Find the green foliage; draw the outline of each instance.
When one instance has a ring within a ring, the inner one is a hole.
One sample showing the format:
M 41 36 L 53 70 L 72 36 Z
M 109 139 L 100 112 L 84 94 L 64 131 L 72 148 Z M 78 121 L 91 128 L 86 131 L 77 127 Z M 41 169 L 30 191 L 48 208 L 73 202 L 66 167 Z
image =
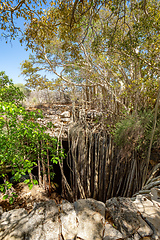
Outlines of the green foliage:
M 9 37 L 14 40 L 17 35 L 22 33 L 22 31 L 21 26 L 18 25 L 16 21 L 19 18 L 23 18 L 24 21 L 29 22 L 27 21 L 32 21 L 37 15 L 41 15 L 43 13 L 42 4 L 45 5 L 47 1 L 43 0 L 36 0 L 26 1 L 26 2 L 23 0 L 16 1 L 0 0 L 0 28 L 2 33 L 1 35 L 7 40 L 9 39 L 6 37 Z M 22 43 L 22 41 L 20 38 L 20 42 Z
M 11 102 L 17 104 L 18 104 L 23 100 L 24 96 L 23 92 L 19 89 L 21 88 L 15 86 L 12 81 L 5 73 L 3 70 L 1 73 L 0 71 L 0 101 L 3 102 L 1 101 L 7 102 Z
M 17 87 L 13 86 L 12 82 L 8 81 L 8 77 L 3 73 L 4 78 L 3 79 L 7 81 L 2 85 L 2 80 L 1 83 L 2 87 L 0 90 L 1 101 L 0 102 L 0 150 L 1 148 L 0 157 L 0 177 L 5 178 L 7 175 L 7 171 L 8 167 L 14 178 L 15 181 L 20 181 L 23 175 L 31 173 L 33 167 L 37 165 L 37 160 L 39 155 L 43 159 L 43 163 L 47 166 L 47 152 L 48 150 L 52 158 L 52 162 L 57 164 L 58 160 L 61 159 L 63 151 L 59 151 L 57 154 L 57 140 L 50 137 L 45 131 L 49 128 L 51 129 L 55 126 L 51 123 L 46 127 L 40 125 L 37 121 L 38 118 L 43 118 L 41 110 L 28 112 L 25 108 L 20 105 L 15 104 L 19 101 L 19 96 L 21 100 L 21 91 Z M 5 180 L 5 183 L 0 186 L 0 191 L 4 193 L 6 192 L 6 190 L 11 188 L 12 184 Z M 37 184 L 37 180 L 30 181 L 26 180 L 25 183 L 27 183 L 30 189 L 32 188 L 33 184 Z M 9 90 L 11 90 L 10 99 L 5 99 L 4 92 L 7 92 L 9 96 Z M 15 196 L 14 194 L 9 200 L 11 204 Z M 16 98 L 16 101 L 14 93 L 17 93 Z M 5 199 L 7 196 L 5 194 Z
M 144 7 L 142 7 L 142 1 L 129 2 L 113 1 L 95 1 L 95 5 L 92 9 L 91 1 L 83 1 L 82 6 L 80 1 L 75 1 L 74 8 L 72 2 L 62 1 L 57 1 L 57 4 L 51 4 L 52 7 L 45 11 L 45 14 L 38 19 L 35 19 L 26 29 L 24 37 L 28 43 L 28 47 L 32 49 L 32 55 L 22 63 L 22 73 L 26 79 L 28 87 L 33 88 L 37 87 L 54 89 L 56 87 L 62 87 L 66 86 L 70 88 L 74 86 L 78 90 L 81 85 L 90 87 L 94 93 L 94 86 L 97 85 L 99 90 L 101 88 L 105 102 L 108 97 L 108 103 L 105 104 L 111 106 L 110 94 L 113 97 L 116 104 L 121 105 L 117 112 L 121 112 L 122 108 L 128 109 L 132 108 L 139 111 L 144 107 L 146 108 L 150 107 L 153 109 L 157 96 L 158 89 L 159 61 L 158 57 L 159 51 L 159 32 L 158 25 L 160 16 L 158 3 L 154 0 L 150 0 L 144 3 Z M 57 78 L 49 79 L 43 75 L 45 71 L 56 74 Z M 91 16 L 89 12 L 90 7 L 94 14 Z M 61 74 L 56 70 L 61 69 Z M 102 95 L 95 94 L 95 97 Z M 95 12 L 97 6 L 99 10 Z M 83 12 L 83 16 L 78 15 Z M 115 115 L 113 111 L 113 119 Z
M 128 151 L 132 151 L 133 149 L 142 150 L 143 150 L 144 154 L 147 150 L 149 145 L 153 124 L 154 112 L 150 110 L 147 111 L 145 111 L 137 113 L 132 113 L 132 114 L 125 117 L 117 123 L 113 132 L 115 142 L 120 146 L 127 149 Z M 159 146 L 160 142 L 160 121 L 158 118 L 157 123 L 157 125 L 154 137 L 153 146 L 154 147 L 155 147 Z
M 27 97 L 30 95 L 30 90 L 24 85 L 20 83 L 16 84 L 14 84 L 14 86 L 19 88 L 22 93 Z

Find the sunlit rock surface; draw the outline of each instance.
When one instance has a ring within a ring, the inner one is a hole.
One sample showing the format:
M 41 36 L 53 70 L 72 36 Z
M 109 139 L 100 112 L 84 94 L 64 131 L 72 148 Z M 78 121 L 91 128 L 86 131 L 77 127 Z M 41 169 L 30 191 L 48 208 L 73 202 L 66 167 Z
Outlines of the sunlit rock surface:
M 160 240 L 160 205 L 159 201 L 156 201 L 155 196 L 153 201 L 146 198 L 145 196 L 137 195 L 135 201 L 128 198 L 123 198 L 121 197 L 109 199 L 105 204 L 99 201 L 92 199 L 81 199 L 73 203 L 65 201 L 61 204 L 56 204 L 53 200 L 35 204 L 33 210 L 29 213 L 24 209 L 17 209 L 6 212 L 0 211 L 0 239 L 3 240 L 79 240 L 77 239 L 86 240 L 109 240 L 128 239 L 128 240 L 153 239 Z

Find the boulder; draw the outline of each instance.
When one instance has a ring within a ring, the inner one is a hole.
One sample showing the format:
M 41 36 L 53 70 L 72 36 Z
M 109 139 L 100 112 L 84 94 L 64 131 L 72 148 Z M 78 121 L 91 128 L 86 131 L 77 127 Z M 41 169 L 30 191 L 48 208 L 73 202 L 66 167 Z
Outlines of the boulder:
M 160 205 L 154 201 L 151 201 L 144 196 L 142 195 L 137 195 L 136 197 L 136 201 L 135 199 L 134 204 L 137 209 L 137 211 L 139 211 L 141 217 L 148 225 L 152 231 L 152 239 L 156 239 L 156 240 L 160 239 Z
M 159 203 L 159 207 L 160 205 L 160 189 L 155 187 L 151 189 L 151 193 L 149 194 L 151 194 L 151 198 L 152 202 L 154 201 Z
M 104 225 L 105 221 L 105 204 L 101 202 L 97 201 L 93 199 L 81 199 L 74 203 L 75 210 L 77 215 L 78 227 L 77 232 L 77 236 L 79 239 L 92 240 L 94 239 L 99 240 L 103 238 Z
M 104 233 L 103 240 L 115 240 L 122 239 L 123 237 L 121 233 L 114 227 L 109 223 L 107 222 L 106 221 Z
M 9 212 L 5 213 L 2 214 L 1 220 L 0 227 L 3 231 L 0 235 L 2 239 L 6 240 L 15 239 L 25 239 L 34 240 L 38 239 L 45 240 L 58 239 L 59 233 L 60 228 L 58 218 L 58 213 L 59 211 L 55 202 L 53 201 L 50 201 L 46 202 L 37 204 L 35 208 L 32 210 L 30 214 L 26 214 L 28 213 L 23 209 L 13 210 Z
M 124 239 L 125 238 L 131 236 L 135 233 L 136 233 L 140 226 L 140 222 L 138 216 L 137 210 L 135 206 L 131 200 L 127 198 L 119 197 L 115 197 L 117 198 L 113 198 L 106 201 L 106 217 L 113 222 L 113 223 L 117 229 L 118 230 L 122 233 Z
M 62 203 L 60 217 L 61 222 L 62 234 L 65 240 L 66 239 L 73 239 L 77 236 L 77 232 L 78 228 L 76 212 L 73 204 L 66 201 L 63 201 Z
M 16 209 L 5 213 L 1 207 L 0 224 L 0 239 L 3 240 L 76 240 L 80 239 L 85 240 L 118 240 L 122 239 L 129 240 L 150 240 L 148 239 L 156 240 L 160 239 L 160 208 L 159 203 L 154 199 L 153 201 L 148 199 L 141 195 L 137 195 L 135 202 L 128 198 L 118 197 L 107 200 L 105 204 L 99 201 L 92 199 L 80 199 L 73 203 L 64 200 L 60 206 L 52 200 L 34 204 L 33 210 L 29 213 L 24 209 Z

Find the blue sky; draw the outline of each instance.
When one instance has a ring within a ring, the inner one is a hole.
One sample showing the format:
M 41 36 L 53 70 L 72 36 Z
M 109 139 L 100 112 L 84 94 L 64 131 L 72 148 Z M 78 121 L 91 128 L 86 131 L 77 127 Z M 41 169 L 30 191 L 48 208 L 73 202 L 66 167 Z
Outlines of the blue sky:
M 14 83 L 21 83 L 25 84 L 24 76 L 19 76 L 21 72 L 20 68 L 20 64 L 23 60 L 28 59 L 29 55 L 31 52 L 32 51 L 27 51 L 25 50 L 25 46 L 21 46 L 18 39 L 14 40 L 10 42 L 6 43 L 5 39 L 1 39 L 0 42 L 0 71 L 5 71 L 6 75 L 8 75 L 10 79 L 12 79 Z
M 25 84 L 24 76 L 20 76 L 21 72 L 20 67 L 20 63 L 25 60 L 29 58 L 29 54 L 31 53 L 31 50 L 26 51 L 25 48 L 25 46 L 21 46 L 21 45 L 18 39 L 10 41 L 7 44 L 5 39 L 1 38 L 1 29 L 0 32 L 0 71 L 5 71 L 6 75 L 8 75 L 10 79 L 12 79 L 14 83 L 21 83 Z M 23 27 L 24 19 L 22 18 L 20 18 L 16 20 L 16 21 L 17 26 L 21 27 L 21 29 L 25 28 Z M 47 5 L 42 4 L 42 8 L 45 9 L 50 6 L 48 4 L 51 1 L 47 0 L 47 4 Z
M 6 40 L 0 38 L 0 71 L 5 71 L 6 75 L 9 76 L 9 79 L 12 79 L 14 83 L 20 83 L 24 84 L 26 83 L 23 75 L 21 75 L 21 65 L 22 61 L 26 60 L 29 58 L 29 54 L 33 54 L 31 50 L 26 51 L 25 49 L 25 45 L 23 46 L 22 47 L 18 39 L 18 38 L 10 42 L 6 43 Z M 53 74 L 51 74 L 44 72 L 41 73 L 51 79 L 57 77 Z M 0 33 L 1 35 L 1 30 Z

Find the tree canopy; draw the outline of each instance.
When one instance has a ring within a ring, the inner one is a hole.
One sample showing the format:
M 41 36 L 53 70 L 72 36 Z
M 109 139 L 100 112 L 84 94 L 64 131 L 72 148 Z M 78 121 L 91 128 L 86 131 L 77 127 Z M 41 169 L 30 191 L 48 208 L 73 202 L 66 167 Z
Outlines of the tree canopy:
M 0 24 L 2 31 L 10 33 L 11 38 L 15 37 L 20 29 L 16 24 L 16 20 L 20 17 L 24 18 L 26 28 L 20 40 L 26 43 L 28 48 L 32 49 L 33 53 L 30 58 L 22 63 L 22 73 L 26 78 L 28 86 L 34 88 L 38 86 L 52 89 L 56 87 L 69 88 L 74 92 L 75 88 L 84 91 L 87 99 L 92 98 L 88 95 L 101 97 L 104 102 L 114 102 L 129 112 L 132 108 L 138 110 L 148 106 L 153 107 L 156 101 L 159 85 L 158 81 L 159 71 L 159 26 L 160 14 L 158 1 L 154 0 L 144 1 L 132 0 L 128 1 L 122 0 L 117 1 L 113 0 L 109 1 L 78 0 L 72 1 L 51 1 L 50 3 L 43 1 L 36 1 L 6 1 L 0 2 L 1 20 Z M 56 74 L 57 78 L 49 79 L 44 75 L 41 74 L 41 70 Z M 102 94 L 97 95 L 98 92 Z
M 122 1 L 101 2 L 95 1 L 96 4 L 93 12 L 93 1 L 74 2 L 74 6 L 66 8 L 71 1 L 62 1 L 63 8 L 57 8 L 61 5 L 54 5 L 45 12 L 45 15 L 31 23 L 26 30 L 24 39 L 28 42 L 28 46 L 32 49 L 34 54 L 22 64 L 22 72 L 26 77 L 27 82 L 30 87 L 40 86 L 43 88 L 48 87 L 53 88 L 58 84 L 62 86 L 75 87 L 92 87 L 97 86 L 103 89 L 105 93 L 112 94 L 115 101 L 126 109 L 132 107 L 136 108 L 136 104 L 140 109 L 145 103 L 153 105 L 156 99 L 158 88 L 159 60 L 159 37 L 158 33 L 159 27 L 158 23 L 160 17 L 158 9 L 158 3 L 155 1 L 149 1 L 146 3 L 135 1 L 126 2 Z M 41 69 L 57 75 L 57 80 L 51 80 L 40 74 Z M 127 95 L 128 99 L 124 104 L 123 97 Z M 85 15 L 82 10 L 82 6 L 86 8 Z M 92 11 L 96 17 L 90 16 Z M 75 23 L 69 27 L 72 21 Z M 74 11 L 74 16 L 70 13 Z M 87 9 L 86 3 L 89 4 Z M 91 22 L 87 21 L 91 18 Z

